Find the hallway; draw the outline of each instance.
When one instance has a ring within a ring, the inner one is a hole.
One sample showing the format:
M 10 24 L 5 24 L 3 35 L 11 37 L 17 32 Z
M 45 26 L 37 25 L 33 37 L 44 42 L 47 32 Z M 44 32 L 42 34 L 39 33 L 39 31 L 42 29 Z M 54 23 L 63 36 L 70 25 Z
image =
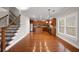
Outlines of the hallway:
M 16 44 L 10 49 L 7 51 L 12 52 L 26 52 L 24 51 L 29 52 L 64 52 L 75 51 L 79 51 L 79 50 L 69 44 L 58 38 L 49 34 L 48 32 L 37 33 L 35 32 L 31 32 L 31 33 L 20 41 Z

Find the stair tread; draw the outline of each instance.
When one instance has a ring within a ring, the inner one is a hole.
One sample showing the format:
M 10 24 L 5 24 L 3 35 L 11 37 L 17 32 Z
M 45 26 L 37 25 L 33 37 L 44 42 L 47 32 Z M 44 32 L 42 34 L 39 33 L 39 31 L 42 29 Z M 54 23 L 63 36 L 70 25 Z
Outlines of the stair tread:
M 6 32 L 10 32 L 8 31 L 13 32 L 17 32 L 17 30 L 12 30 L 14 29 L 10 30 L 12 29 L 7 29 Z
M 7 39 L 9 39 L 13 38 L 9 36 L 7 37 L 5 38 Z M 0 38 L 1 40 L 1 36 Z
M 14 33 L 6 33 L 6 35 L 14 35 Z M 0 34 L 1 36 L 1 32 Z
M 18 26 L 14 25 L 9 26 L 12 27 L 17 27 L 18 29 Z
M 18 31 L 16 30 L 7 30 L 4 32 L 9 33 L 16 33 Z M 0 33 L 1 33 L 1 32 L 0 31 Z
M 7 29 L 9 30 L 5 30 L 8 31 L 18 31 L 13 29 Z
M 8 28 L 5 30 L 18 30 L 18 28 Z
M 4 34 L 6 35 L 6 37 L 10 36 L 14 36 L 14 34 L 13 33 Z M 0 38 L 2 36 L 0 33 Z

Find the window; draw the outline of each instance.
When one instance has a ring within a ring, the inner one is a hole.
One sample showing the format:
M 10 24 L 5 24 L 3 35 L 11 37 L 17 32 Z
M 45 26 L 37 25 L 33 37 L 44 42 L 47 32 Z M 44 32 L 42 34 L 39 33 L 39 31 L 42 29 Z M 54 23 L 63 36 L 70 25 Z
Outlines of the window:
M 64 33 L 64 18 L 61 18 L 59 21 L 59 32 Z
M 73 36 L 76 36 L 76 16 L 77 15 L 73 14 L 66 17 L 66 33 Z
M 77 21 L 76 23 L 77 19 L 77 13 L 72 13 L 74 14 L 67 15 L 67 16 L 60 19 L 59 20 L 59 32 L 62 33 L 75 37 L 76 37 L 76 28 L 77 30 L 76 25 Z

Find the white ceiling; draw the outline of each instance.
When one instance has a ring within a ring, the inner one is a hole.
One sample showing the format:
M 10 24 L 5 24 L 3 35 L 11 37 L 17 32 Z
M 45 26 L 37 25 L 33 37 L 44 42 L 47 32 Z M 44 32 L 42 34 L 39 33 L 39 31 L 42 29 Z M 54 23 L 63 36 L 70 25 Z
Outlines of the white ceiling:
M 42 19 L 47 19 L 49 14 L 48 9 L 51 9 L 50 13 L 51 15 L 51 17 L 55 17 L 59 12 L 63 10 L 64 7 L 31 7 L 27 10 L 22 11 L 23 14 L 27 16 L 32 18 L 33 16 L 33 18 Z M 52 11 L 55 10 L 55 12 Z

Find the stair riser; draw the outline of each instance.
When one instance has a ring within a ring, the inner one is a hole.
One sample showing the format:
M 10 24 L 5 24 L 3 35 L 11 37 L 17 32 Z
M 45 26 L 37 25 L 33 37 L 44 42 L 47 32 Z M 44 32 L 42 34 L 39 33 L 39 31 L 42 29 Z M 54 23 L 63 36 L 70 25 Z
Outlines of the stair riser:
M 13 39 L 6 39 L 7 42 L 11 41 Z M 1 38 L 0 41 L 1 43 Z

